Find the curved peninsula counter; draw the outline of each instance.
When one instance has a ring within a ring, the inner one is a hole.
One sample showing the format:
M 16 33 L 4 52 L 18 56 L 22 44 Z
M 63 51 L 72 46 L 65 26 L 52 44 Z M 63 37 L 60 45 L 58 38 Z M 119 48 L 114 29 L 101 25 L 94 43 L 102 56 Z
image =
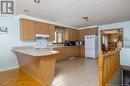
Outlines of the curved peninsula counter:
M 21 69 L 31 76 L 35 79 L 39 81 L 39 82 L 43 84 L 43 86 L 51 86 L 51 83 L 53 79 L 55 71 L 56 53 L 57 54 L 60 52 L 58 51 L 54 51 L 47 49 L 37 49 L 30 46 L 26 47 L 13 47 L 12 49 L 15 53 L 16 54 L 20 69 Z

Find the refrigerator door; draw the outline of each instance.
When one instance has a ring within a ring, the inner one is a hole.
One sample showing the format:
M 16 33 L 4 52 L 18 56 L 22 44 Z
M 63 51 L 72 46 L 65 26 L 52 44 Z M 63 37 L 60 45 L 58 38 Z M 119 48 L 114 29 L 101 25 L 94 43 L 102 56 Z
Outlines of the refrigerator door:
M 89 35 L 85 36 L 85 57 L 94 58 L 96 58 L 96 35 Z
M 90 49 L 86 48 L 88 49 L 85 48 L 85 57 L 88 58 L 96 58 L 96 56 L 95 49 L 93 48 L 88 48 Z
M 85 36 L 85 47 L 88 48 L 95 48 L 95 37 L 93 36 Z

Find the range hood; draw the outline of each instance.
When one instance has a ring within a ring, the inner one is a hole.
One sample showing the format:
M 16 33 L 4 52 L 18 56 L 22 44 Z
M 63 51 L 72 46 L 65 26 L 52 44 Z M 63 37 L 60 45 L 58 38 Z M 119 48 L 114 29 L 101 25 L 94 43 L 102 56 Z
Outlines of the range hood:
M 47 34 L 36 34 L 37 39 L 39 37 L 45 38 L 49 38 L 49 35 Z

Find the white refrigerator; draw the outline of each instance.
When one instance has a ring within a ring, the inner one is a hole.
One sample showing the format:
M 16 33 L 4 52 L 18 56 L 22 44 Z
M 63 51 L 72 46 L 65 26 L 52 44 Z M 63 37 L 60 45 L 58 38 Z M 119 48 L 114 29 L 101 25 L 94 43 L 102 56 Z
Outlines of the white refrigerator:
M 96 59 L 94 58 L 98 57 L 98 37 L 95 35 L 86 35 L 85 38 L 85 57 L 87 58 L 91 58 Z

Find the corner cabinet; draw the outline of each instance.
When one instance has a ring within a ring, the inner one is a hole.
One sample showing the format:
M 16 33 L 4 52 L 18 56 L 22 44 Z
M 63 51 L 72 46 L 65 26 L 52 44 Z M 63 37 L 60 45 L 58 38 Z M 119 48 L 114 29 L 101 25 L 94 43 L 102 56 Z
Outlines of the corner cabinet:
M 20 22 L 20 26 L 21 30 L 20 28 L 20 33 L 21 37 L 20 35 L 21 39 L 22 40 L 35 40 L 35 32 L 36 34 L 35 27 L 35 21 L 28 20 L 24 19 L 21 19 Z
M 85 35 L 98 35 L 98 28 L 96 27 L 92 27 L 94 28 L 90 28 L 84 29 L 79 31 L 79 38 L 80 40 L 84 40 Z
M 68 41 L 78 41 L 79 39 L 79 31 L 78 30 L 70 29 L 66 28 L 68 29 L 65 29 L 65 40 Z

